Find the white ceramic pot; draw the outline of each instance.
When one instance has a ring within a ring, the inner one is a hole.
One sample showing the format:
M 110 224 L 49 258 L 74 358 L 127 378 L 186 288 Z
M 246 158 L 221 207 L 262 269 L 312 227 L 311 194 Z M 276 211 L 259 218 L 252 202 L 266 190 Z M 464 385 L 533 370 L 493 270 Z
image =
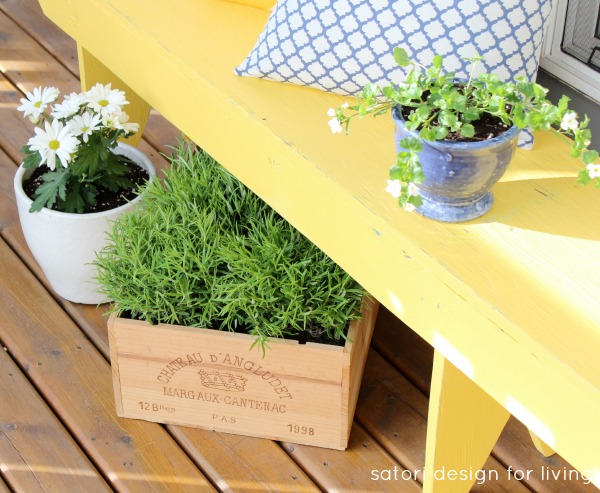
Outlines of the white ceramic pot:
M 142 198 L 137 197 L 129 203 L 115 209 L 103 212 L 84 214 L 65 213 L 44 208 L 40 212 L 29 213 L 32 201 L 25 193 L 22 186 L 23 180 L 30 176 L 33 170 L 24 168 L 21 164 L 15 176 L 14 183 L 16 199 L 20 221 L 25 238 L 30 249 L 56 293 L 67 300 L 79 303 L 96 304 L 108 301 L 107 297 L 98 292 L 99 285 L 96 280 L 96 268 L 92 263 L 96 258 L 96 253 L 106 244 L 106 235 L 113 221 L 121 214 L 136 207 Z M 114 152 L 129 158 L 144 168 L 150 174 L 151 178 L 156 176 L 156 169 L 148 157 L 137 149 L 127 144 L 119 143 Z

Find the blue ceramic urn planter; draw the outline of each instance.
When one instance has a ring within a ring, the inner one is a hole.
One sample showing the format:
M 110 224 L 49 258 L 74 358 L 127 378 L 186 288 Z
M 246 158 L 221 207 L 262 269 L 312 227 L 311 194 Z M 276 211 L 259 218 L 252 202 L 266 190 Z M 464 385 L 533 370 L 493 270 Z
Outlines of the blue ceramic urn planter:
M 418 155 L 425 177 L 424 183 L 417 185 L 424 203 L 416 210 L 425 217 L 444 222 L 458 222 L 467 221 L 482 216 L 491 208 L 493 201 L 491 188 L 503 175 L 514 154 L 518 142 L 519 129 L 514 126 L 499 136 L 482 142 L 423 141 L 423 151 Z M 395 125 L 395 137 L 397 152 L 402 151 L 399 141 L 407 137 L 418 137 L 418 132 L 407 130 L 399 107 L 395 107 L 392 112 Z

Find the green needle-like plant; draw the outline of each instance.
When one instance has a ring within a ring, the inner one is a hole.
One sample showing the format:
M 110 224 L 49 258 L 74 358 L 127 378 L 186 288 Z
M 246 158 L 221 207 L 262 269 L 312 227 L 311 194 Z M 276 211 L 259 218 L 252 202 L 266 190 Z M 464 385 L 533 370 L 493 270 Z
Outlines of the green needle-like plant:
M 343 338 L 350 320 L 359 318 L 363 289 L 324 253 L 208 155 L 182 143 L 171 158 L 172 166 L 165 174 L 164 180 L 154 180 L 145 192 L 145 203 L 143 207 L 122 216 L 114 225 L 108 244 L 97 258 L 98 276 L 104 293 L 116 302 L 114 309 L 153 323 L 165 323 L 248 332 L 256 338 L 254 344 L 265 350 L 269 337 L 297 337 L 302 331 L 323 332 L 335 339 Z

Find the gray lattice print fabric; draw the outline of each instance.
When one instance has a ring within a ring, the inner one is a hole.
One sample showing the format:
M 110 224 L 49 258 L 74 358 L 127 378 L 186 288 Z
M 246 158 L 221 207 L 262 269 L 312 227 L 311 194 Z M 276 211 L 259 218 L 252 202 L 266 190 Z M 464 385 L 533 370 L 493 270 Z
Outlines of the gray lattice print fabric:
M 464 58 L 479 54 L 486 58 L 478 66 L 479 71 L 492 71 L 505 80 L 513 80 L 519 76 L 535 79 L 546 21 L 551 9 L 551 0 L 464 0 L 460 1 L 440 0 L 279 0 L 250 54 L 236 69 L 236 74 L 307 86 L 341 94 L 354 94 L 370 81 L 384 84 L 402 81 L 405 71 L 396 65 L 393 58 L 393 47 L 403 46 L 413 59 L 427 66 L 435 54 L 444 55 L 444 70 L 455 71 L 458 78 L 468 77 L 470 65 Z

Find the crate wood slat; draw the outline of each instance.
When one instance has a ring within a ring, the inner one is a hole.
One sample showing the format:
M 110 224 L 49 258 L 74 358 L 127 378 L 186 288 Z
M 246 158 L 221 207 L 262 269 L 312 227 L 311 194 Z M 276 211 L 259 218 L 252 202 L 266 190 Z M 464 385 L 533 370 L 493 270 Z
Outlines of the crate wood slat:
M 122 416 L 166 423 L 200 427 L 214 430 L 342 449 L 346 447 L 362 373 L 377 313 L 378 303 L 366 297 L 363 302 L 363 319 L 352 322 L 348 332 L 348 340 L 344 347 L 309 343 L 303 346 L 291 340 L 271 339 L 264 358 L 258 350 L 249 352 L 254 338 L 248 335 L 162 324 L 152 326 L 142 321 L 119 318 L 114 313 L 109 320 L 109 334 L 117 413 Z
M 126 488 L 132 491 L 211 491 L 212 487 L 191 461 L 160 426 L 142 422 L 117 419 L 113 409 L 109 366 L 3 241 L 0 246 L 0 312 L 3 322 L 0 326 L 0 337 L 20 366 L 28 369 L 29 377 L 57 414 L 69 424 L 70 430 L 98 467 L 119 488 Z M 17 284 L 11 279 L 20 279 Z
M 6 351 L 0 350 L 0 439 L 0 472 L 14 490 L 29 493 L 79 491 L 89 493 L 112 491 L 101 476 L 28 381 Z

